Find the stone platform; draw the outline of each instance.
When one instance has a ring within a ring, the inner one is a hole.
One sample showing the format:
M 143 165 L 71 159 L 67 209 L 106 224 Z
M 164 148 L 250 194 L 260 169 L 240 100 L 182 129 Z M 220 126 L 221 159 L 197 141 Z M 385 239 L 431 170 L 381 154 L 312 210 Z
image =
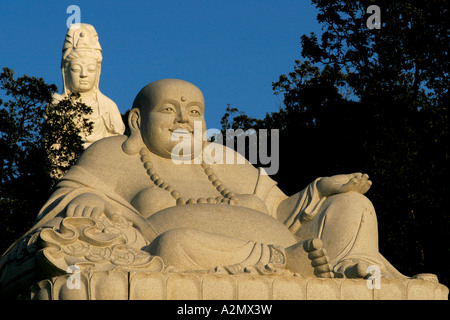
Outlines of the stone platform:
M 36 300 L 68 300 L 72 299 L 83 300 L 239 300 L 448 300 L 449 291 L 447 287 L 433 281 L 418 279 L 408 279 L 404 280 L 381 278 L 379 289 L 362 279 L 332 279 L 306 278 L 291 276 L 232 275 L 158 272 L 159 273 L 131 272 L 116 270 L 109 272 L 97 272 L 90 274 L 79 274 L 78 280 L 69 274 L 41 281 L 35 285 L 21 298 Z

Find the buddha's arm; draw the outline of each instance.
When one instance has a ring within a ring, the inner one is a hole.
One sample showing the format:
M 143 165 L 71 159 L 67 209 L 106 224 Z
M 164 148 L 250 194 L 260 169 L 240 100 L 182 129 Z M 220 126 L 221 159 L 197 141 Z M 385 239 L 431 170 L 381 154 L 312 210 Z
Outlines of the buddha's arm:
M 66 212 L 66 216 L 71 217 L 89 217 L 95 219 L 99 217 L 103 212 L 110 219 L 115 213 L 115 209 L 106 201 L 102 199 L 98 196 L 92 193 L 82 193 L 71 200 L 67 206 Z
M 122 190 L 130 190 L 129 186 L 123 183 L 120 179 L 121 175 L 114 174 L 120 172 L 119 166 L 125 167 L 124 162 L 119 153 L 122 140 L 121 137 L 104 139 L 95 143 L 84 152 L 78 160 L 77 164 L 72 167 L 57 185 L 57 189 L 44 206 L 38 216 L 39 220 L 48 214 L 50 211 L 57 214 L 67 214 L 69 216 L 98 216 L 99 212 L 109 211 L 110 205 L 123 198 L 123 194 Z M 121 188 L 116 187 L 121 182 Z M 127 201 L 120 201 L 124 203 Z
M 321 178 L 318 178 L 301 191 L 289 197 L 287 196 L 276 186 L 271 189 L 269 194 L 266 199 L 266 203 L 270 203 L 267 206 L 272 208 L 272 216 L 284 224 L 294 233 L 295 233 L 303 221 L 311 219 L 317 212 L 321 204 L 326 198 L 320 194 L 317 188 L 317 185 Z
M 326 198 L 335 194 L 343 193 L 353 191 L 363 194 L 369 189 L 372 183 L 368 178 L 368 174 L 354 173 L 353 174 L 339 175 L 328 177 L 318 178 L 307 186 L 305 189 L 289 197 L 282 197 L 281 192 L 276 186 L 271 190 L 268 199 L 278 199 L 275 212 L 276 218 L 287 226 L 291 231 L 295 233 L 303 222 L 310 220 L 319 210 L 321 205 Z

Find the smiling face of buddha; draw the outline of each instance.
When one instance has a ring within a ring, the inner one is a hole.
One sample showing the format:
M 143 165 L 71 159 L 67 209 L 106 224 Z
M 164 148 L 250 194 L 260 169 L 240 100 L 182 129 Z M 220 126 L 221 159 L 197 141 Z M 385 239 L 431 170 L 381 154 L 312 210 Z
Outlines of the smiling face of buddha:
M 204 98 L 202 93 L 197 87 L 190 83 L 182 80 L 172 79 L 164 79 L 152 83 L 143 88 L 137 96 L 133 104 L 133 108 L 139 108 L 140 118 L 139 128 L 144 142 L 150 151 L 164 158 L 171 158 L 175 146 L 181 142 L 190 142 L 191 146 L 191 155 L 183 154 L 183 157 L 194 157 L 194 128 L 195 121 L 200 121 L 202 127 L 202 131 L 200 136 L 201 138 L 206 130 L 204 114 Z

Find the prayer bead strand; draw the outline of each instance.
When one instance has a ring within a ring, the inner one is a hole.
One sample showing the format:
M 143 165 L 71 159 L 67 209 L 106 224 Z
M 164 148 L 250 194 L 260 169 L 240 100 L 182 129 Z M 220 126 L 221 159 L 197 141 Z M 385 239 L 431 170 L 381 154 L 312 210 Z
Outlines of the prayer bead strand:
M 169 192 L 171 196 L 175 199 L 177 205 L 194 204 L 204 204 L 208 203 L 219 204 L 227 204 L 234 205 L 237 199 L 234 193 L 221 182 L 215 174 L 214 170 L 207 164 L 203 161 L 201 165 L 204 170 L 204 172 L 212 184 L 221 195 L 215 198 L 211 197 L 207 198 L 201 197 L 197 199 L 193 198 L 186 200 L 177 189 L 176 190 L 161 178 L 157 173 L 153 166 L 153 164 L 150 159 L 150 153 L 146 148 L 142 148 L 139 153 L 141 162 L 143 163 L 144 167 L 152 182 L 157 186 Z

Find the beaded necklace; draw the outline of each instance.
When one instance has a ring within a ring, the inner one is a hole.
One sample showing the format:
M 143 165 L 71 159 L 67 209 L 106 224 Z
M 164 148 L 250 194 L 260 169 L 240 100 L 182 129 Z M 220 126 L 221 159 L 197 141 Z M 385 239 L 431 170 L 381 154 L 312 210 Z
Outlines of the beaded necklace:
M 221 195 L 222 196 L 203 198 L 191 198 L 187 200 L 183 197 L 179 191 L 175 189 L 160 177 L 154 168 L 150 158 L 150 152 L 145 146 L 139 151 L 140 159 L 144 166 L 148 175 L 153 183 L 158 187 L 167 191 L 176 201 L 177 205 L 210 203 L 215 204 L 228 204 L 233 205 L 237 203 L 236 195 L 219 180 L 210 166 L 203 161 L 200 166 L 204 169 L 204 172 L 212 184 Z

